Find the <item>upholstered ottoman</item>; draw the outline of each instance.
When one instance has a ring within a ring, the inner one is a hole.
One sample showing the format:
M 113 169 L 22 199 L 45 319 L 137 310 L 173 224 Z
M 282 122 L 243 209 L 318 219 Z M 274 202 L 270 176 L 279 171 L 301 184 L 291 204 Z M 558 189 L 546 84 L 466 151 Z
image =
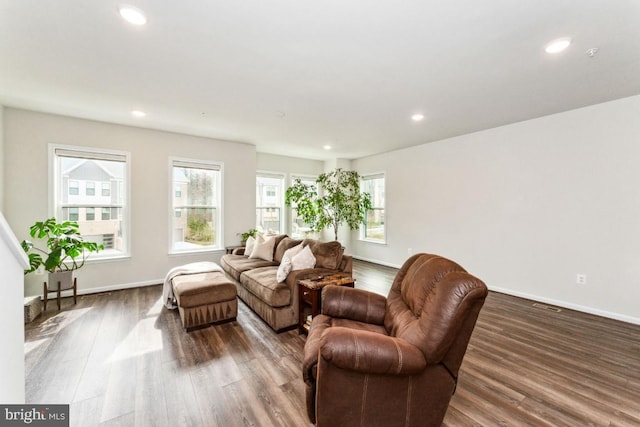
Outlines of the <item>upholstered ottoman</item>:
M 227 279 L 224 273 L 219 271 L 175 276 L 171 279 L 173 289 L 183 326 L 188 332 L 201 326 L 226 321 L 235 320 L 237 313 L 237 295 L 235 285 Z

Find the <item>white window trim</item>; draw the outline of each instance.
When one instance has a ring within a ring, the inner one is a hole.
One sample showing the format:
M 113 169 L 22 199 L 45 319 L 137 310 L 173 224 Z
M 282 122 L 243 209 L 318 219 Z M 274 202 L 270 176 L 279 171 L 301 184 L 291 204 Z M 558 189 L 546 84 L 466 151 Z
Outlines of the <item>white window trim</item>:
M 168 254 L 171 256 L 178 255 L 185 255 L 197 253 L 210 253 L 223 251 L 225 246 L 224 233 L 224 163 L 220 161 L 205 160 L 177 157 L 169 157 L 168 166 Z M 217 229 L 219 229 L 216 246 L 201 249 L 183 250 L 179 251 L 173 249 L 173 224 L 175 213 L 174 214 L 173 200 L 175 193 L 173 178 L 173 168 L 177 162 L 179 165 L 188 166 L 196 168 L 216 170 L 220 172 L 219 189 L 219 223 Z
M 387 185 L 386 172 L 382 171 L 383 172 L 378 172 L 363 174 L 361 174 L 360 178 L 361 182 L 360 184 L 362 187 L 362 181 L 369 179 L 384 178 L 384 182 L 385 202 L 383 207 L 385 216 L 385 220 L 383 225 L 384 231 L 384 240 L 377 239 L 365 238 L 365 227 L 361 225 L 359 232 L 359 240 L 364 242 L 381 245 L 386 245 L 388 236 L 387 233 L 388 214 L 386 204 L 386 189 Z
M 286 184 L 288 181 L 288 174 L 284 172 L 272 171 L 260 170 L 256 170 L 256 182 L 258 177 L 275 178 L 282 179 L 282 186 L 279 204 L 280 202 L 281 215 L 280 230 L 278 230 L 278 234 L 284 234 L 286 233 L 288 221 L 287 208 L 284 203 L 285 198 L 284 193 L 286 190 Z M 259 208 L 258 207 L 256 199 L 255 209 Z M 254 185 L 255 188 L 255 182 Z
M 123 218 L 125 218 L 123 230 L 124 237 L 126 244 L 126 252 L 118 255 L 101 255 L 100 252 L 93 254 L 86 259 L 86 263 L 95 263 L 105 261 L 127 259 L 131 257 L 132 250 L 131 227 L 131 163 L 132 157 L 131 152 L 83 146 L 77 146 L 48 143 L 48 145 L 49 151 L 48 156 L 49 196 L 48 205 L 49 217 L 56 217 L 56 204 L 57 196 L 56 192 L 57 188 L 56 181 L 57 173 L 56 150 L 60 150 L 79 153 L 79 156 L 83 154 L 88 157 L 92 154 L 97 154 L 103 157 L 125 158 L 125 177 L 126 185 L 125 206 Z

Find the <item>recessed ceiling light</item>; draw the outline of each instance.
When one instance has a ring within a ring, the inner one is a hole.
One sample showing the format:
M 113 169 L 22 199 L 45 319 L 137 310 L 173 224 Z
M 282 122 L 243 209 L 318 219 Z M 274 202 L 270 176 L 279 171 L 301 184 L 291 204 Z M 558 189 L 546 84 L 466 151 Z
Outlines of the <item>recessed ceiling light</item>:
M 136 117 L 145 117 L 146 115 L 146 113 L 142 111 L 138 110 L 134 110 L 130 112 L 132 113 L 131 114 Z
M 140 26 L 146 24 L 147 19 L 144 13 L 140 10 L 132 6 L 126 5 L 121 5 L 119 11 L 121 16 L 128 22 L 134 25 L 138 25 Z
M 324 145 L 323 148 L 325 150 L 331 150 L 332 146 L 331 148 L 331 145 Z
M 549 43 L 545 46 L 545 51 L 548 53 L 553 54 L 561 52 L 568 48 L 571 43 L 571 38 L 562 38 L 553 41 Z
M 419 113 L 415 114 L 414 113 L 411 117 L 412 120 L 418 122 L 418 121 L 422 121 L 424 119 L 424 115 Z

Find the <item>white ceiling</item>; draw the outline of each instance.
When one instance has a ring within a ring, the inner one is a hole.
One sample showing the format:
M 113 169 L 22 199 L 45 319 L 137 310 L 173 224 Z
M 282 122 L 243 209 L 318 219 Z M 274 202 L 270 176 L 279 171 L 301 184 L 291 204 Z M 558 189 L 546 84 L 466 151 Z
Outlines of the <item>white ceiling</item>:
M 145 27 L 134 27 L 121 19 L 117 8 L 122 2 L 107 0 L 0 0 L 0 104 L 97 120 L 179 132 L 253 144 L 261 152 L 312 158 L 354 158 L 419 144 L 629 96 L 640 94 L 640 0 L 404 0 L 400 1 L 380 0 L 124 0 L 144 11 L 149 19 Z M 552 57 L 542 49 L 549 40 L 571 36 L 573 43 L 567 51 Z M 129 114 L 134 108 L 147 112 L 146 118 L 136 119 Z M 420 124 L 409 119 L 417 111 L 427 116 Z M 600 48 L 593 58 L 585 54 L 587 48 Z M 321 149 L 326 143 L 334 147 L 330 152 Z

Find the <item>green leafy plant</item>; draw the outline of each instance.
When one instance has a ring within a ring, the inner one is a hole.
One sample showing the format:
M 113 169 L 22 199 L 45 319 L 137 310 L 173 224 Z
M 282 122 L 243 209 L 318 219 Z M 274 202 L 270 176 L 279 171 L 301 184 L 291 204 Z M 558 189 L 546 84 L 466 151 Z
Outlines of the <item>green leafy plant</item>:
M 255 228 L 252 228 L 247 231 L 248 232 L 239 233 L 237 234 L 241 235 L 241 241 L 244 242 L 250 237 L 254 237 L 254 238 L 258 235 L 259 231 Z
M 57 222 L 55 218 L 50 218 L 44 221 L 37 222 L 30 227 L 30 237 L 46 241 L 47 250 L 38 248 L 30 240 L 23 240 L 20 244 L 28 256 L 30 263 L 30 270 L 25 270 L 25 274 L 35 271 L 42 265 L 49 272 L 76 270 L 82 267 L 90 253 L 104 249 L 103 245 L 92 242 L 84 241 L 79 231 L 79 224 L 74 221 Z
M 338 227 L 345 222 L 351 230 L 358 229 L 365 219 L 366 212 L 372 207 L 370 193 L 360 192 L 360 175 L 355 171 L 346 171 L 338 168 L 331 172 L 321 174 L 316 181 L 317 186 L 305 184 L 299 179 L 295 180 L 293 185 L 286 190 L 285 197 L 285 205 L 294 207 L 298 215 L 305 221 L 313 231 L 320 231 L 328 227 L 333 229 L 336 241 L 338 237 Z

